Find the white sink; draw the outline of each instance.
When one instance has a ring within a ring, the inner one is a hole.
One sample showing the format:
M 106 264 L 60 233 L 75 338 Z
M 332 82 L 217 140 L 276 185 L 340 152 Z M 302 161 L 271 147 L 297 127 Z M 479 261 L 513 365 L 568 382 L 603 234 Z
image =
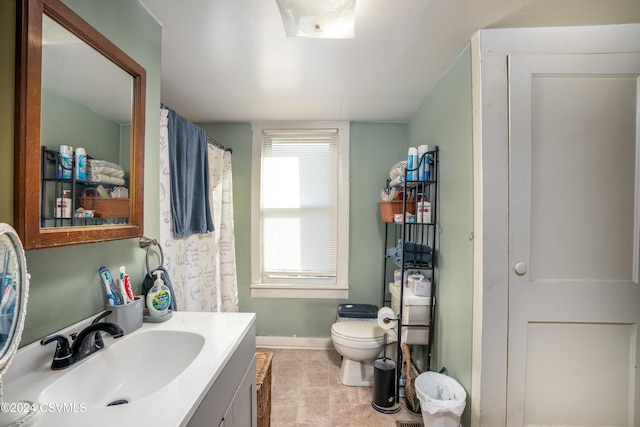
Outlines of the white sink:
M 84 402 L 87 408 L 130 403 L 156 392 L 178 377 L 200 352 L 204 344 L 204 336 L 184 331 L 151 330 L 115 340 L 102 350 L 75 365 L 68 368 L 66 373 L 43 390 L 37 400 L 41 402 L 55 403 Z
M 55 346 L 41 346 L 37 341 L 20 349 L 4 379 L 4 402 L 30 401 L 35 403 L 43 413 L 35 427 L 77 426 L 152 425 L 159 427 L 185 426 L 208 391 L 213 385 L 242 339 L 255 322 L 255 313 L 202 313 L 174 312 L 171 320 L 161 323 L 144 323 L 140 329 L 115 340 L 104 333 L 105 348 L 66 369 L 54 371 L 50 368 Z M 57 332 L 65 336 L 82 330 L 92 322 L 90 318 Z M 122 403 L 107 407 L 111 402 Z

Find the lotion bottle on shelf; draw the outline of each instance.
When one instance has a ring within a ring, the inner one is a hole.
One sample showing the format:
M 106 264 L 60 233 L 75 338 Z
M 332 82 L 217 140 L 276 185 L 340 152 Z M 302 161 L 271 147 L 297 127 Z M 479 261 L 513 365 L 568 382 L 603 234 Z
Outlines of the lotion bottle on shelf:
M 72 212 L 71 203 L 71 199 L 69 198 L 69 194 L 70 190 L 63 190 L 63 194 L 61 198 L 56 198 L 56 218 L 71 218 L 71 210 Z
M 148 292 L 146 298 L 146 303 L 150 317 L 160 317 L 166 315 L 171 302 L 171 296 L 169 288 L 164 283 L 161 277 L 161 271 L 155 271 L 156 278 L 153 287 Z
M 419 198 L 417 204 L 417 223 L 432 223 L 431 207 L 431 203 L 421 194 L 419 194 Z

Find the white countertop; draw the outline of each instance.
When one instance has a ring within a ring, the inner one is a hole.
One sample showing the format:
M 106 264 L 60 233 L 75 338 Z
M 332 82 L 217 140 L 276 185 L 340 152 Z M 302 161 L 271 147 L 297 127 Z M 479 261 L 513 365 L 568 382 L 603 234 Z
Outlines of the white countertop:
M 52 371 L 50 367 L 55 344 L 41 346 L 39 342 L 33 343 L 19 350 L 4 379 L 4 402 L 24 400 L 35 401 L 44 409 L 42 416 L 36 424 L 37 427 L 56 426 L 144 426 L 148 425 L 173 427 L 186 425 L 209 389 L 218 377 L 247 332 L 255 321 L 255 313 L 214 313 L 174 312 L 172 318 L 162 323 L 144 323 L 142 328 L 117 340 L 105 335 L 106 348 L 87 358 L 100 357 L 102 352 L 117 351 L 119 342 L 147 331 L 186 331 L 204 336 L 204 343 L 201 351 L 176 379 L 154 393 L 124 405 L 97 407 L 88 407 L 81 402 L 65 402 L 66 408 L 60 410 L 47 402 L 38 401 L 39 395 L 46 387 L 73 370 L 75 366 L 59 371 Z M 87 319 L 60 332 L 67 336 L 72 332 L 78 332 L 92 320 Z M 92 381 L 89 374 L 81 383 Z M 163 358 L 162 352 L 152 357 Z

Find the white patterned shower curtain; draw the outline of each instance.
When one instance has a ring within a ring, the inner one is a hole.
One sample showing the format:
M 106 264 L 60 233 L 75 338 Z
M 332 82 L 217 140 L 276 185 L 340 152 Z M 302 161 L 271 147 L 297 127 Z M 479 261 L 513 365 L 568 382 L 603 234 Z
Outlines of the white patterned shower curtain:
M 168 133 L 168 110 L 160 109 L 160 240 L 164 253 L 164 264 L 173 285 L 178 311 L 239 312 L 236 272 L 233 209 L 232 184 L 231 153 L 208 144 L 209 170 L 209 199 L 215 231 L 204 234 L 195 234 L 182 238 L 173 238 L 170 198 L 170 187 Z

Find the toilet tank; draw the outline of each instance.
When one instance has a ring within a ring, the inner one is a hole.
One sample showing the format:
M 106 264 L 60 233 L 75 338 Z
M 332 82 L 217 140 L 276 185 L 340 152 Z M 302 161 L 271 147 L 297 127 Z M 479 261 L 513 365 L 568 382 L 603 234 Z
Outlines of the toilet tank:
M 364 304 L 354 304 L 348 303 L 346 304 L 339 304 L 337 312 L 337 321 L 366 321 L 377 322 L 377 317 L 378 307 L 374 305 Z
M 403 324 L 412 324 L 429 325 L 431 305 L 431 297 L 423 297 L 415 296 L 408 287 L 404 287 L 403 297 L 404 299 Z M 429 329 L 426 327 L 406 327 L 402 329 L 402 341 L 410 345 L 424 345 L 428 344 L 429 334 Z M 392 299 L 391 309 L 396 313 L 400 313 L 400 289 L 398 284 L 390 283 L 389 288 Z

